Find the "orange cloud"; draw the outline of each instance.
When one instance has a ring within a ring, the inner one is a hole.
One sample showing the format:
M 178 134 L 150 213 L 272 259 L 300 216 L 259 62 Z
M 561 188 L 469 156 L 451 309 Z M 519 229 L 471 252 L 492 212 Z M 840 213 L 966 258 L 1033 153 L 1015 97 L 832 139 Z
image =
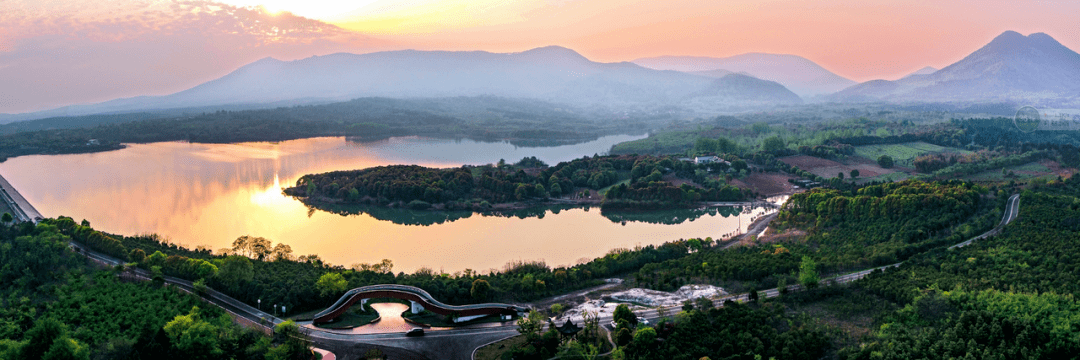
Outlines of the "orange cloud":
M 104 101 L 120 97 L 162 94 L 178 91 L 223 75 L 245 64 L 267 56 L 292 59 L 336 52 L 368 52 L 382 42 L 326 23 L 287 14 L 272 15 L 260 8 L 243 8 L 205 1 L 150 1 L 130 0 L 112 1 L 106 11 L 89 3 L 78 1 L 41 4 L 33 1 L 3 2 L 0 18 L 0 77 L 6 81 L 0 88 L 0 112 L 26 112 L 77 103 Z

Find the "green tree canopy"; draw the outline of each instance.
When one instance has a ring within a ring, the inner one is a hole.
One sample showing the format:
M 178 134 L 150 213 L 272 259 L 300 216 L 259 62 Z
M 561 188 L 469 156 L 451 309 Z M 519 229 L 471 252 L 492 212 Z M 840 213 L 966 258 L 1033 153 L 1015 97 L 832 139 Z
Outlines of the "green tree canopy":
M 894 165 L 894 161 L 890 156 L 886 155 L 882 155 L 877 159 L 878 165 L 884 168 L 892 168 Z
M 479 301 L 483 301 L 487 299 L 491 290 L 491 286 L 487 280 L 481 279 L 477 279 L 472 282 L 472 285 L 470 291 L 470 295 L 475 299 Z
M 799 281 L 802 285 L 808 288 L 813 288 L 817 286 L 819 282 L 819 276 L 816 263 L 810 256 L 803 256 L 800 266 Z
M 321 296 L 325 297 L 343 292 L 348 285 L 348 282 L 340 273 L 333 272 L 324 274 L 316 281 L 316 287 L 320 293 Z

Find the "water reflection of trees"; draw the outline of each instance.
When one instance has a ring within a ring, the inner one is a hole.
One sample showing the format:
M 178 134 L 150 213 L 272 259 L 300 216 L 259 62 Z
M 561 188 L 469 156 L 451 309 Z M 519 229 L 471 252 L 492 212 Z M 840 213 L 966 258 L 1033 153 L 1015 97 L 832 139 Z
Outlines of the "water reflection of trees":
M 468 211 L 418 210 L 367 205 L 320 204 L 308 207 L 308 216 L 313 215 L 315 211 L 323 211 L 343 216 L 367 215 L 381 221 L 387 221 L 400 225 L 409 225 L 426 226 L 442 224 L 472 217 L 474 215 L 489 217 L 518 218 L 544 218 L 549 212 L 556 215 L 565 210 L 578 209 L 593 210 L 589 206 L 566 205 L 540 206 L 523 209 L 474 212 Z M 600 214 L 615 223 L 636 222 L 655 224 L 675 225 L 707 216 L 715 216 L 730 217 L 753 210 L 748 207 L 710 207 L 710 208 L 665 210 L 655 211 L 604 211 Z
M 737 215 L 743 211 L 743 207 L 711 207 L 707 208 L 687 209 L 678 209 L 651 211 L 603 211 L 602 215 L 612 221 L 617 223 L 628 222 L 641 222 L 653 224 L 660 224 L 673 225 L 695 220 L 704 216 L 714 216 L 719 215 L 723 217 L 728 217 Z
M 337 214 L 343 216 L 351 216 L 365 214 L 380 221 L 389 221 L 395 224 L 427 226 L 446 223 L 468 218 L 476 214 L 481 216 L 510 218 L 515 217 L 520 219 L 533 218 L 543 218 L 549 211 L 553 214 L 558 214 L 564 210 L 583 207 L 566 205 L 552 206 L 542 206 L 523 209 L 475 212 L 469 211 L 415 210 L 404 208 L 394 208 L 379 206 L 361 205 L 321 204 L 319 205 L 309 205 L 309 217 L 316 210 Z

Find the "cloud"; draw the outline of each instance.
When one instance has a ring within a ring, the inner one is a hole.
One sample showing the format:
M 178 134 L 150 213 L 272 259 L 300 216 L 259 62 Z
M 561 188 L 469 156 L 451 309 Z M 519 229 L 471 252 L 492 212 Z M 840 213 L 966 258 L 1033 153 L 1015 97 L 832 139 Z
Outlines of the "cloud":
M 0 3 L 0 76 L 0 112 L 27 112 L 78 103 L 103 101 L 123 97 L 176 92 L 223 75 L 240 66 L 263 57 L 271 56 L 286 60 L 336 52 L 365 52 L 380 48 L 384 42 L 322 22 L 285 13 L 273 15 L 260 8 L 236 7 L 208 1 L 184 1 L 104 0 L 104 6 L 94 7 L 95 2 L 8 0 Z

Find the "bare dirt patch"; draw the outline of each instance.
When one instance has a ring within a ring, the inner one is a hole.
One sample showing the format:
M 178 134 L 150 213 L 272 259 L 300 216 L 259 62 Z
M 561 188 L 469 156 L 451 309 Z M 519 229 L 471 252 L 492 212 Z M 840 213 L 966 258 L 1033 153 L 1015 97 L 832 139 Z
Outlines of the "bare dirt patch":
M 674 173 L 663 176 L 662 180 L 666 181 L 670 183 L 675 187 L 679 187 L 684 184 L 687 184 L 691 186 L 698 187 L 702 187 L 691 180 L 677 177 Z
M 791 229 L 780 232 L 770 228 L 767 231 L 757 238 L 757 243 L 771 243 L 793 241 L 798 241 L 802 239 L 807 235 L 806 231 L 797 229 Z
M 745 178 L 732 180 L 732 184 L 741 188 L 749 188 L 760 194 L 767 196 L 771 196 L 787 194 L 791 194 L 795 192 L 794 185 L 787 180 L 796 178 L 790 175 L 775 173 L 753 173 Z
M 831 160 L 805 155 L 796 155 L 787 157 L 779 158 L 779 160 L 803 170 L 807 171 L 824 178 L 830 178 L 837 177 L 839 173 L 844 173 L 846 177 L 850 175 L 851 170 L 859 170 L 859 178 L 868 178 L 896 172 L 896 169 L 886 169 L 881 167 L 874 161 L 866 158 L 854 156 L 848 159 L 843 163 Z

